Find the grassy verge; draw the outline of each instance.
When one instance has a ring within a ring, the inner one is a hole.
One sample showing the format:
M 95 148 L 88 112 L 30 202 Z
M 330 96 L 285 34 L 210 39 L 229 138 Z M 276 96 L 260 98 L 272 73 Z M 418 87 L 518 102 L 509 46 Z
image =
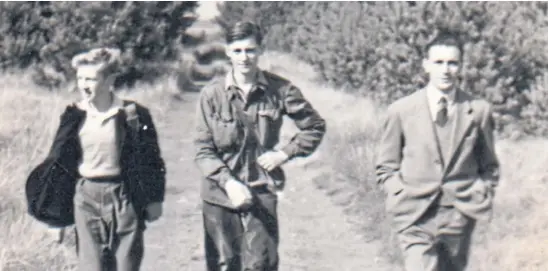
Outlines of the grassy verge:
M 2 110 L 0 117 L 0 194 L 0 260 L 0 270 L 34 271 L 43 270 L 73 270 L 75 261 L 74 237 L 70 228 L 67 232 L 67 241 L 61 245 L 57 244 L 47 227 L 28 216 L 26 212 L 26 204 L 24 196 L 24 187 L 26 178 L 32 169 L 44 159 L 48 152 L 55 132 L 58 126 L 60 114 L 69 103 L 78 99 L 78 93 L 70 93 L 64 90 L 53 92 L 38 88 L 31 84 L 27 74 L 23 72 L 15 74 L 6 74 L 1 76 L 0 93 L 0 106 Z M 136 91 L 121 91 L 119 95 L 142 103 L 149 107 L 158 126 L 163 126 L 162 120 L 174 104 L 175 99 L 183 99 L 177 91 L 175 79 L 171 78 L 154 85 L 140 85 L 136 87 Z
M 47 227 L 35 221 L 26 214 L 26 204 L 24 200 L 24 184 L 30 170 L 44 158 L 56 128 L 62 104 L 66 103 L 68 98 L 38 90 L 34 86 L 25 84 L 30 81 L 20 74 L 14 75 L 3 75 L 0 87 L 0 106 L 2 110 L 0 117 L 0 148 L 2 155 L 0 155 L 0 244 L 0 270 L 45 270 L 69 270 L 73 262 L 73 254 L 70 246 L 58 246 L 48 234 Z
M 327 120 L 328 130 L 326 137 L 319 150 L 308 166 L 307 172 L 316 172 L 316 185 L 330 194 L 335 203 L 344 206 L 350 217 L 346 219 L 352 222 L 371 240 L 379 240 L 382 247 L 379 250 L 380 256 L 388 262 L 400 262 L 400 256 L 384 212 L 384 197 L 374 183 L 374 162 L 378 136 L 379 122 L 383 111 L 368 100 L 354 97 L 336 90 L 314 83 L 314 71 L 305 65 L 287 56 L 272 54 L 262 63 L 263 67 L 279 73 L 291 80 L 302 89 L 304 94 Z M 490 224 L 479 224 L 475 236 L 470 266 L 472 270 L 548 270 L 548 196 L 548 141 L 541 139 L 528 139 L 520 141 L 502 140 L 497 141 L 497 151 L 502 167 L 502 176 L 495 203 L 495 215 Z

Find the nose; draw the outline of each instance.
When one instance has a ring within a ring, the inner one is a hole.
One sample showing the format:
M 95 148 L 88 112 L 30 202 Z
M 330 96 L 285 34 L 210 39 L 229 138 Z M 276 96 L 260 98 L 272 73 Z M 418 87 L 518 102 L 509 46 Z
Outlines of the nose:
M 445 63 L 443 66 L 443 69 L 444 73 L 449 73 L 450 69 L 450 67 L 449 63 Z
M 443 63 L 441 69 L 443 73 L 447 73 L 448 71 L 448 66 L 445 62 L 444 65 Z

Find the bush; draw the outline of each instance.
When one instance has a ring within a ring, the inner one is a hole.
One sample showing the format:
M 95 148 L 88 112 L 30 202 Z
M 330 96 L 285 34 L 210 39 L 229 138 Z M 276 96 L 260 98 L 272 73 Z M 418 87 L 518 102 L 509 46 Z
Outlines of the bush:
M 218 5 L 220 15 L 216 18 L 216 22 L 225 30 L 236 22 L 242 20 L 250 20 L 255 22 L 261 27 L 265 34 L 264 42 L 269 49 L 277 49 L 284 48 L 287 52 L 291 47 L 291 40 L 287 34 L 291 34 L 296 29 L 296 17 L 292 15 L 296 11 L 301 11 L 305 4 L 304 2 L 272 2 L 267 1 L 263 2 L 226 2 Z
M 448 31 L 459 34 L 465 43 L 464 66 L 460 87 L 473 94 L 485 98 L 495 105 L 498 130 L 505 133 L 508 128 L 536 134 L 546 134 L 544 130 L 527 126 L 535 121 L 528 119 L 536 114 L 525 114 L 521 111 L 531 103 L 530 92 L 548 64 L 548 56 L 545 52 L 547 41 L 543 34 L 547 24 L 544 19 L 548 8 L 546 3 L 488 2 L 307 2 L 295 7 L 293 3 L 224 3 L 220 17 L 235 20 L 254 14 L 267 14 L 265 18 L 261 18 L 260 23 L 275 29 L 284 29 L 284 31 L 268 31 L 266 40 L 268 47 L 290 52 L 314 66 L 324 80 L 337 87 L 373 98 L 382 104 L 387 104 L 422 87 L 426 81 L 421 65 L 423 55 L 422 48 L 440 31 Z M 278 14 L 274 20 L 270 14 Z M 279 40 L 284 40 L 281 46 Z
M 121 76 L 116 84 L 131 83 L 138 79 L 153 79 L 165 71 L 165 61 L 177 59 L 185 36 L 183 31 L 195 21 L 192 13 L 197 6 L 197 2 L 184 2 L 0 2 L 0 29 L 3 34 L 1 40 L 0 60 L 4 68 L 24 68 L 33 66 L 37 74 L 35 78 L 37 83 L 58 85 L 75 74 L 70 67 L 70 58 L 77 53 L 97 46 L 118 46 L 123 52 L 123 62 Z

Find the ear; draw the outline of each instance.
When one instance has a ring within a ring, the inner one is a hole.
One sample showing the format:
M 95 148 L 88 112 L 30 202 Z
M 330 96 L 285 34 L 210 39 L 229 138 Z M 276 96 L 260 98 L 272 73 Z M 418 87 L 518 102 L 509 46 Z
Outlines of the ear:
M 113 73 L 112 73 L 107 76 L 106 76 L 105 80 L 105 84 L 110 88 L 108 89 L 113 88 L 115 80 L 116 80 L 117 74 Z
M 68 92 L 71 93 L 76 92 L 78 91 L 78 87 L 77 83 L 76 83 L 72 82 L 74 83 L 69 84 L 68 88 Z
M 430 63 L 428 59 L 427 58 L 423 58 L 422 63 L 423 70 L 428 73 L 430 68 Z
M 224 48 L 226 56 L 230 58 L 231 54 L 230 49 L 227 43 L 226 45 L 225 43 Z

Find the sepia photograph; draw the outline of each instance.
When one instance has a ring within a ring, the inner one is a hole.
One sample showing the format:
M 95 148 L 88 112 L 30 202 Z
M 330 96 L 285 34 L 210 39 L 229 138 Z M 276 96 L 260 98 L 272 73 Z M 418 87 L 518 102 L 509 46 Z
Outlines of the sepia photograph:
M 0 271 L 517 271 L 548 271 L 548 179 L 548 2 L 479 1 L 3 1 L 0 10 Z

